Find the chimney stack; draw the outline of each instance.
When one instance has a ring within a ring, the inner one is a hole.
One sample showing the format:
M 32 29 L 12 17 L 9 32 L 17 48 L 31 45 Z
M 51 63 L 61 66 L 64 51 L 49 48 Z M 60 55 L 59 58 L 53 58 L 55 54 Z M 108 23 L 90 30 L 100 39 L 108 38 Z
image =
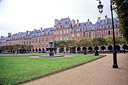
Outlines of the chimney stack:
M 43 28 L 41 26 L 40 30 L 42 31 Z
M 72 20 L 72 27 L 74 27 L 76 23 L 76 22 L 73 18 Z
M 77 18 L 77 28 L 79 25 L 79 20 Z
M 98 17 L 98 22 L 102 21 L 101 20 L 101 17 Z
M 1 36 L 1 38 L 4 38 L 4 36 Z
M 11 35 L 11 33 L 8 33 L 8 37 L 12 36 Z
M 106 14 L 105 19 L 105 21 L 106 23 L 108 18 Z
M 34 29 L 34 33 L 36 30 L 37 29 Z
M 90 19 L 87 20 L 88 24 L 90 23 Z

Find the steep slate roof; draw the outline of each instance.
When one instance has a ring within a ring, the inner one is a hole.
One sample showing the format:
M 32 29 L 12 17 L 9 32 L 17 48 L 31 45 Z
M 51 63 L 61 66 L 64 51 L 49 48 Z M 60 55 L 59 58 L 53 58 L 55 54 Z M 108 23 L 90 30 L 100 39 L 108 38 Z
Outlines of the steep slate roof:
M 41 36 L 42 35 L 42 31 L 40 30 L 34 30 L 34 36 Z
M 81 31 L 83 31 L 83 27 L 85 27 L 85 31 L 92 30 L 94 30 L 94 24 L 93 26 L 92 22 L 87 23 L 89 22 L 82 22 L 84 23 L 79 23 L 80 32 Z M 72 28 L 74 31 L 75 32 L 77 32 L 77 24 L 75 24 Z
M 69 27 L 72 27 L 72 23 L 70 19 L 71 18 L 64 18 L 60 20 L 59 19 L 58 25 L 57 23 L 56 29 L 62 29 L 60 28 L 59 27 L 61 23 L 63 25 L 62 30 L 64 28 L 68 28 L 66 27 L 66 23 L 69 24 Z
M 106 23 L 105 19 L 102 19 L 99 23 L 98 20 L 95 24 L 95 27 L 98 29 L 100 29 L 100 25 L 104 25 L 104 29 L 107 29 L 107 24 L 111 24 L 111 28 L 112 26 L 112 20 L 113 19 L 108 18 Z M 114 19 L 114 24 L 117 24 L 119 23 L 116 17 L 115 19 L 114 17 L 113 21 Z M 116 25 L 114 25 L 114 26 L 115 26 Z
M 47 31 L 48 33 L 49 34 L 54 33 L 52 31 L 55 29 L 52 27 L 49 28 L 45 28 L 43 31 L 45 36 Z
M 7 37 L 3 37 L 5 38 L 0 38 L 0 42 L 5 42 L 7 39 Z
M 25 32 L 16 33 L 12 35 L 9 37 L 0 38 L 0 42 L 6 40 L 14 39 L 23 38 L 27 38 L 33 36 L 43 36 L 42 33 L 43 31 L 45 36 L 46 35 L 47 31 L 49 36 L 52 32 L 53 33 L 54 28 L 53 27 L 47 28 L 46 28 L 42 30 L 37 30 Z M 100 29 L 100 25 L 104 24 L 102 25 L 104 25 L 104 29 L 107 29 L 107 24 L 111 24 L 111 28 L 112 26 L 112 20 L 109 18 L 107 18 L 107 22 L 104 20 L 106 19 L 102 19 L 99 23 L 98 21 L 94 24 L 91 23 L 93 22 L 89 22 L 89 25 L 88 22 L 79 23 L 80 32 L 81 31 L 83 31 L 83 27 L 85 27 L 85 31 L 91 30 L 95 30 L 95 28 Z M 75 32 L 77 32 L 77 24 L 76 24 L 72 27 L 72 20 L 71 22 L 70 18 L 64 18 L 60 20 L 59 21 L 57 24 L 56 29 L 62 29 L 67 28 L 66 25 L 66 23 L 70 25 L 68 26 L 73 29 L 72 30 Z M 114 24 L 118 24 L 119 22 L 117 18 L 114 18 Z M 62 28 L 59 28 L 60 24 L 64 25 L 63 26 Z

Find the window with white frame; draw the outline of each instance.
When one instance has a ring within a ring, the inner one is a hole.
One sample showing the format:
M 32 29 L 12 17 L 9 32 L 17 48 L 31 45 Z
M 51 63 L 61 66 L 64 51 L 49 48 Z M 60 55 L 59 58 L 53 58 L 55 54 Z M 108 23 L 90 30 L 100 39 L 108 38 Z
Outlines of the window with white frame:
M 77 33 L 77 37 L 80 37 L 80 35 L 81 34 Z
M 64 36 L 64 41 L 65 39 L 65 34 Z
M 74 34 L 72 34 L 72 37 L 74 37 Z
M 115 32 L 117 36 L 118 34 L 118 29 L 115 29 Z
M 91 32 L 89 32 L 89 38 L 91 38 Z
M 60 34 L 62 34 L 62 31 L 60 31 Z
M 83 37 L 85 37 L 85 32 L 83 32 Z
M 65 35 L 65 31 L 64 29 L 64 33 Z
M 67 39 L 68 41 L 68 37 L 67 35 Z
M 107 25 L 107 28 L 111 28 L 111 25 Z
M 62 40 L 62 37 L 60 37 L 60 40 Z
M 95 31 L 95 37 L 97 37 L 97 31 Z
M 102 30 L 101 33 L 102 37 L 104 34 L 104 30 Z

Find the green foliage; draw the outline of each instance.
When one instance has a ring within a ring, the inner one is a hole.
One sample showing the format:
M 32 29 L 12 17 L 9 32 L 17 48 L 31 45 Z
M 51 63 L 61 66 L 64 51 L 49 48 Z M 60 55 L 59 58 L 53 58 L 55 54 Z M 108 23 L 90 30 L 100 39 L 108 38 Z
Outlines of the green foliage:
M 106 40 L 108 45 L 113 45 L 113 38 L 112 37 L 108 37 L 110 38 L 106 38 L 108 39 Z
M 122 44 L 126 44 L 127 42 L 121 37 L 115 37 L 115 44 L 117 45 Z M 107 40 L 107 45 L 113 45 L 113 39 L 114 38 L 111 37 L 107 38 L 106 42 Z
M 57 45 L 55 46 L 60 47 L 82 47 L 86 46 L 84 47 L 91 46 L 98 46 L 109 45 L 113 45 L 113 38 L 112 37 L 104 38 L 98 37 L 100 38 L 88 39 L 75 40 L 71 40 L 63 41 L 65 40 L 60 41 L 56 41 L 56 42 Z M 127 42 L 121 37 L 115 37 L 115 40 L 117 45 L 122 44 L 127 44 Z
M 92 41 L 93 46 L 96 46 L 107 45 L 107 42 L 105 38 L 98 37 L 100 38 L 94 38 Z
M 66 41 L 62 40 L 63 41 L 56 41 L 56 42 L 57 45 L 55 46 L 60 47 L 65 47 L 66 45 Z
M 115 37 L 115 41 L 117 45 L 122 44 L 126 44 L 126 41 L 121 38 L 123 37 Z
M 8 83 L 12 84 L 18 82 L 29 80 L 33 78 L 42 76 L 49 73 L 57 71 L 61 69 L 63 69 L 67 67 L 73 66 L 81 63 L 86 62 L 90 60 L 92 60 L 100 57 L 101 56 L 85 55 L 76 54 L 75 57 L 69 58 L 50 58 L 52 59 L 46 58 L 37 59 L 25 58 L 1 58 L 0 61 L 0 84 L 10 84 Z
M 119 24 L 120 28 L 119 28 L 123 36 L 128 43 L 128 3 L 124 3 L 124 0 L 113 0 L 115 5 L 116 5 L 116 12 L 118 16 L 119 22 Z
M 80 46 L 86 46 L 84 47 L 88 46 L 92 46 L 92 42 L 91 39 L 83 39 L 81 40 L 80 41 Z
M 6 51 L 4 50 L 13 51 L 14 51 L 22 49 L 32 49 L 34 47 L 31 45 L 20 45 L 16 44 L 16 45 L 2 46 L 0 46 L 0 50 Z

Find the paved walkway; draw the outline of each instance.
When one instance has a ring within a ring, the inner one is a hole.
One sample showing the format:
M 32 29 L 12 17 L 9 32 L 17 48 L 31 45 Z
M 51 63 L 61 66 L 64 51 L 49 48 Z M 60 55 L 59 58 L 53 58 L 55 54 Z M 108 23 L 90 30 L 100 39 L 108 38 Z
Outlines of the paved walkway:
M 113 59 L 112 54 L 107 54 L 107 56 L 103 58 L 97 60 L 80 66 L 75 68 L 64 71 L 47 77 L 35 80 L 24 84 L 25 85 L 128 85 L 128 54 L 118 54 L 118 64 L 119 68 L 117 69 L 113 69 L 112 67 L 113 63 Z

